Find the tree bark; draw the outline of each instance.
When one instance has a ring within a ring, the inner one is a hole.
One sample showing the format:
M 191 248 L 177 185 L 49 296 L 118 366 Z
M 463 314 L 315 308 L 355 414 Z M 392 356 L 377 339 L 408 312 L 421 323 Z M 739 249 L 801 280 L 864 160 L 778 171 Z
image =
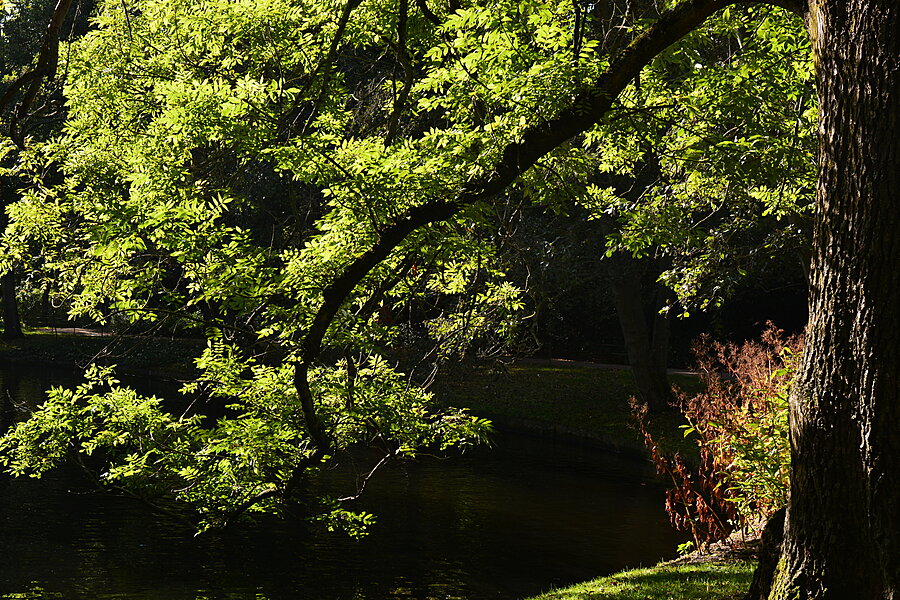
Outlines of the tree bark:
M 791 395 L 791 433 L 792 455 L 791 492 L 784 543 L 770 598 L 885 600 L 900 597 L 900 341 L 900 83 L 900 5 L 894 0 L 810 0 L 807 22 L 813 44 L 820 108 L 819 176 L 810 288 L 810 320 L 802 369 Z
M 14 273 L 10 271 L 0 276 L 0 295 L 2 299 L 3 339 L 19 339 L 24 337 L 20 322 L 18 310 L 18 306 L 16 294 L 16 283 Z

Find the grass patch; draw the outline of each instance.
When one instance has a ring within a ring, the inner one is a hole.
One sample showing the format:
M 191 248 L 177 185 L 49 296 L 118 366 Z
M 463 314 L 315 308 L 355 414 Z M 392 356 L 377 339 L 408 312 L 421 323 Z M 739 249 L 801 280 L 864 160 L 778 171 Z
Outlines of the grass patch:
M 504 423 L 554 431 L 597 440 L 616 446 L 638 449 L 642 448 L 642 440 L 634 427 L 627 400 L 638 393 L 628 368 L 601 368 L 576 364 L 517 363 L 499 371 L 486 367 L 473 367 L 455 370 L 442 380 L 436 389 L 440 404 L 469 408 L 474 413 Z M 652 427 L 666 452 L 680 451 L 689 456 L 696 453 L 695 445 L 684 440 L 679 426 L 685 423 L 676 410 L 654 417 Z M 672 375 L 674 385 L 688 391 L 698 391 L 701 385 L 696 377 L 684 375 Z
M 194 373 L 193 360 L 203 348 L 203 342 L 195 340 L 132 336 L 88 336 L 40 330 L 28 332 L 24 339 L 0 341 L 0 361 L 45 364 L 71 365 L 82 369 L 92 362 L 117 365 L 122 371 L 168 378 L 187 378 Z
M 749 587 L 755 564 L 745 561 L 689 564 L 665 564 L 654 567 L 629 570 L 544 594 L 528 600 L 723 600 L 741 598 Z

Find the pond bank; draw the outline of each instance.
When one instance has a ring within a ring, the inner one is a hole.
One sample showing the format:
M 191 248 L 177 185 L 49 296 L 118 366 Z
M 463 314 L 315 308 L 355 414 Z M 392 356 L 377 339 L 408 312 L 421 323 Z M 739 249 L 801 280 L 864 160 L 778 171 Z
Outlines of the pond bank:
M 635 392 L 628 369 L 598 368 L 594 365 L 544 361 L 525 361 L 496 368 L 483 366 L 455 369 L 439 381 L 435 389 L 439 402 L 470 408 L 473 413 L 493 418 L 500 428 L 615 450 L 621 454 L 644 456 L 638 433 L 631 428 L 627 400 Z M 718 560 L 697 563 L 681 561 L 664 563 L 655 567 L 630 570 L 547 593 L 531 600 L 622 600 L 683 598 L 689 600 L 722 600 L 739 597 L 747 589 L 754 565 L 745 559 L 719 556 Z M 22 341 L 0 343 L 0 361 L 61 364 L 72 368 L 83 367 L 93 355 L 123 365 L 123 371 L 171 379 L 191 376 L 191 361 L 202 341 L 153 338 L 123 338 L 113 341 L 110 336 L 87 336 L 57 333 L 31 333 Z M 668 439 L 681 440 L 678 417 L 672 414 L 657 420 L 656 426 Z M 695 378 L 676 375 L 672 377 L 682 387 L 697 386 Z
M 500 368 L 474 367 L 467 374 L 455 373 L 438 384 L 438 395 L 445 403 L 466 406 L 475 413 L 493 419 L 500 428 L 599 447 L 622 454 L 646 458 L 647 452 L 633 423 L 627 400 L 637 393 L 628 369 L 564 361 L 525 360 Z M 726 544 L 704 554 L 695 553 L 651 567 L 631 569 L 546 593 L 527 600 L 740 600 L 749 588 L 755 566 L 752 552 L 744 550 L 735 552 Z M 682 417 L 674 411 L 655 417 L 650 428 L 666 453 L 679 451 L 689 459 L 696 457 L 696 449 L 681 433 Z M 688 394 L 700 391 L 699 378 L 688 372 L 669 373 L 673 384 Z M 734 548 L 746 548 L 746 544 L 735 540 Z M 747 541 L 751 547 L 755 542 L 751 536 Z
M 497 365 L 453 366 L 440 376 L 433 388 L 438 405 L 464 407 L 481 416 L 492 419 L 499 429 L 600 448 L 631 456 L 645 458 L 647 454 L 630 414 L 627 400 L 637 393 L 628 367 L 564 361 L 524 359 L 510 364 Z M 205 341 L 196 339 L 111 335 L 88 329 L 59 328 L 30 331 L 23 340 L 0 340 L 0 362 L 52 365 L 79 371 L 95 360 L 116 365 L 120 373 L 177 381 L 191 379 L 197 374 L 192 362 L 205 345 Z M 684 423 L 676 413 L 670 413 L 653 420 L 654 432 L 660 437 L 666 450 L 692 452 L 692 448 L 685 444 L 678 427 Z M 698 388 L 697 378 L 679 371 L 670 375 L 676 386 L 689 391 Z
M 29 331 L 24 339 L 0 340 L 0 362 L 37 365 L 48 365 L 80 371 L 93 362 L 116 365 L 122 373 L 165 379 L 188 379 L 196 373 L 192 361 L 205 345 L 205 341 L 179 338 L 107 335 L 92 330 L 64 328 Z
M 528 359 L 498 366 L 482 365 L 453 368 L 436 383 L 434 390 L 440 404 L 467 407 L 474 413 L 491 419 L 502 429 L 592 446 L 636 457 L 647 458 L 647 453 L 630 411 L 629 399 L 638 393 L 628 367 L 564 361 L 541 361 Z M 680 428 L 686 421 L 674 410 L 654 417 L 651 422 L 651 429 L 665 453 L 680 452 L 690 458 L 697 452 L 694 445 L 685 441 Z M 669 376 L 676 387 L 688 393 L 699 392 L 700 383 L 697 377 L 686 372 L 674 372 Z
M 745 560 L 720 559 L 706 562 L 683 562 L 675 561 L 648 568 L 631 569 L 537 596 L 527 600 L 738 600 L 744 596 L 750 584 L 755 563 Z

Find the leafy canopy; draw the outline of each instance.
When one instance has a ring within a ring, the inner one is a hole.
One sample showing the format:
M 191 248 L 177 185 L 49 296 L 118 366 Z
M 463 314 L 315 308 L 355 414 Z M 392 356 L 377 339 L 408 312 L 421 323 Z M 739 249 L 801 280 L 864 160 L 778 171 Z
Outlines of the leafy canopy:
M 74 316 L 190 329 L 210 339 L 188 391 L 218 408 L 177 414 L 168 403 L 123 389 L 106 370 L 92 370 L 86 384 L 72 391 L 54 390 L 44 407 L 2 439 L 0 458 L 15 474 L 41 474 L 71 452 L 84 456 L 103 484 L 152 500 L 185 502 L 201 513 L 201 528 L 225 524 L 248 511 L 276 511 L 302 491 L 301 480 L 354 445 L 376 445 L 386 458 L 472 443 L 486 436 L 490 424 L 457 410 L 431 414 L 427 394 L 393 367 L 411 336 L 431 337 L 436 357 L 464 351 L 491 329 L 512 336 L 522 308 L 519 288 L 505 280 L 494 229 L 495 204 L 511 193 L 564 210 L 575 203 L 622 220 L 620 244 L 638 253 L 653 243 L 680 253 L 698 246 L 697 216 L 718 202 L 781 216 L 803 206 L 809 100 L 786 82 L 805 67 L 802 48 L 784 16 L 762 7 L 723 15 L 678 49 L 661 54 L 623 90 L 610 119 L 598 124 L 589 109 L 631 26 L 643 25 L 633 14 L 614 22 L 597 7 L 543 0 L 440 6 L 405 0 L 316 0 L 299 4 L 280 0 L 112 0 L 99 4 L 91 32 L 67 46 L 66 125 L 61 135 L 25 150 L 15 172 L 27 182 L 23 198 L 8 209 L 5 264 L 39 254 Z M 653 154 L 660 177 L 636 202 L 608 183 L 609 177 L 633 178 Z M 583 134 L 558 144 L 545 124 L 575 115 Z M 737 24 L 749 17 L 756 29 L 743 29 L 748 52 L 724 51 Z M 656 17 L 665 3 L 646 3 L 647 18 Z M 784 162 L 784 172 L 763 167 L 773 156 Z M 705 235 L 709 246 L 735 221 Z M 786 127 L 804 131 L 788 143 L 782 140 Z M 785 110 L 785 98 L 806 112 Z M 750 83 L 764 73 L 768 88 Z

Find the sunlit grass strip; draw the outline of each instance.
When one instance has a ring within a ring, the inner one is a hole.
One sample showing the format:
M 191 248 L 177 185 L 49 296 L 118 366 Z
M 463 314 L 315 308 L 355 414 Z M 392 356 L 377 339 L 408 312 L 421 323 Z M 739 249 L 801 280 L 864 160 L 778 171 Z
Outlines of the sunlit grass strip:
M 555 590 L 527 600 L 720 600 L 741 598 L 750 585 L 754 564 L 745 561 L 722 563 L 662 565 L 625 571 L 563 589 Z

